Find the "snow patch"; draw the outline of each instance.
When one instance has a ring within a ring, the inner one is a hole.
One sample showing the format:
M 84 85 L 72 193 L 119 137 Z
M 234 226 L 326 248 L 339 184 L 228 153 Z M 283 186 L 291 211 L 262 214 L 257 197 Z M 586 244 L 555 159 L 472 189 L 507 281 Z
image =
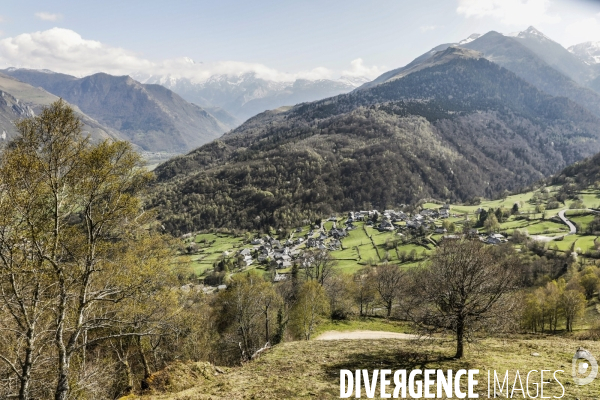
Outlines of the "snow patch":
M 473 34 L 472 34 L 467 38 L 462 40 L 457 44 L 462 45 L 467 44 L 481 37 L 481 34 L 475 33 Z

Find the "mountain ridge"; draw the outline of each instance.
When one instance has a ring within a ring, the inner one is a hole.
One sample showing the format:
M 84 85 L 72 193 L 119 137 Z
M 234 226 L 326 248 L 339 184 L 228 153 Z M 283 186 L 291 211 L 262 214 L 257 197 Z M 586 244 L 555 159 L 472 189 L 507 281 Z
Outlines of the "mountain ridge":
M 156 170 L 158 183 L 149 204 L 159 210 L 159 215 L 166 229 L 176 234 L 209 227 L 252 228 L 288 226 L 328 214 L 368 207 L 383 208 L 410 203 L 426 197 L 463 201 L 478 196 L 494 196 L 505 190 L 517 189 L 558 171 L 562 167 L 600 150 L 600 119 L 567 98 L 554 97 L 540 91 L 511 72 L 469 50 L 448 48 L 431 61 L 429 66 L 376 86 L 314 102 L 262 113 L 216 141 L 161 165 Z
M 219 122 L 209 113 L 198 106 L 187 102 L 168 89 L 158 85 L 144 85 L 127 76 L 113 76 L 102 72 L 82 78 L 57 73 L 51 74 L 34 70 L 15 69 L 2 71 L 22 81 L 28 81 L 74 104 L 103 124 L 119 132 L 123 138 L 139 146 L 146 151 L 186 152 L 194 148 L 218 137 L 228 129 L 225 125 Z

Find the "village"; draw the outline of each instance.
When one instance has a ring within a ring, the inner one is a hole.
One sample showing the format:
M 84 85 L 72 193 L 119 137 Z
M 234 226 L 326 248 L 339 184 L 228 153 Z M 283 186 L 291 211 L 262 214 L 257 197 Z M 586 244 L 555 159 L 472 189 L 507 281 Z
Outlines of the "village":
M 495 245 L 508 241 L 504 235 L 494 232 L 484 234 L 473 227 L 457 233 L 454 223 L 444 224 L 444 220 L 461 218 L 462 216 L 450 213 L 450 205 L 444 204 L 437 208 L 425 208 L 418 212 L 409 215 L 403 211 L 389 210 L 350 211 L 342 217 L 332 216 L 325 221 L 318 221 L 318 224 L 305 227 L 298 227 L 284 240 L 268 235 L 255 237 L 244 247 L 233 254 L 229 251 L 223 252 L 222 257 L 235 257 L 240 267 L 261 266 L 278 271 L 274 276 L 275 280 L 286 279 L 279 271 L 288 272 L 295 262 L 302 268 L 301 256 L 305 250 L 327 251 L 334 254 L 347 248 L 344 244 L 345 239 L 352 235 L 352 231 L 370 229 L 382 233 L 386 232 L 391 233 L 399 240 L 395 243 L 412 243 L 422 246 L 424 250 L 432 250 L 441 239 L 456 239 L 466 235 L 479 238 L 483 242 L 491 245 Z M 477 209 L 475 215 L 483 210 Z

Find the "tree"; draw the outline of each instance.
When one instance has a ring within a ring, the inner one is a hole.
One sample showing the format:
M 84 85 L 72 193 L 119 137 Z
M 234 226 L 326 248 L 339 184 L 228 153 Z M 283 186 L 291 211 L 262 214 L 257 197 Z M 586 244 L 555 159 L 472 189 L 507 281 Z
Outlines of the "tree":
M 19 399 L 31 398 L 31 382 L 47 386 L 55 384 L 54 396 L 56 400 L 65 400 L 76 383 L 73 368 L 85 369 L 86 349 L 111 339 L 151 334 L 153 328 L 136 320 L 149 317 L 139 313 L 123 314 L 121 311 L 147 293 L 159 293 L 171 280 L 167 259 L 170 255 L 162 240 L 149 229 L 153 216 L 142 209 L 141 195 L 152 175 L 144 169 L 142 160 L 126 142 L 104 142 L 93 144 L 81 135 L 81 123 L 67 103 L 60 100 L 46 108 L 37 116 L 17 122 L 18 136 L 5 147 L 0 162 L 0 308 L 8 311 L 12 319 L 11 325 L 5 327 L 17 337 L 12 354 L 1 354 L 0 358 L 20 380 Z M 42 359 L 56 375 L 47 381 L 49 374 L 40 372 L 39 380 L 31 378 Z M 77 357 L 77 366 L 72 363 Z
M 301 287 L 298 294 L 298 298 L 291 311 L 290 322 L 297 336 L 301 337 L 306 340 L 310 340 L 311 335 L 317 327 L 329 313 L 329 303 L 324 288 L 318 282 L 311 280 L 304 283 Z
M 451 233 L 455 232 L 456 228 L 454 223 L 446 219 L 442 223 L 442 227 L 447 230 L 447 232 Z
M 272 316 L 276 309 L 275 305 L 279 302 L 280 298 L 273 289 L 272 285 L 254 272 L 251 271 L 247 273 L 234 275 L 227 290 L 220 292 L 216 300 L 215 314 L 219 332 L 227 343 L 239 349 L 239 354 L 242 361 L 248 361 L 261 346 L 270 341 L 271 326 L 274 322 Z
M 565 314 L 566 324 L 565 323 L 567 332 L 572 332 L 574 322 L 584 314 L 585 308 L 587 302 L 584 295 L 580 292 L 575 290 L 565 290 L 561 297 L 561 305 L 563 309 Z
M 464 356 L 464 342 L 472 332 L 490 325 L 501 314 L 507 312 L 510 307 L 504 303 L 508 295 L 516 289 L 516 260 L 510 255 L 495 254 L 492 246 L 486 246 L 477 240 L 447 240 L 442 242 L 430 259 L 429 263 L 415 271 L 411 285 L 413 289 L 407 307 L 407 313 L 418 326 L 429 331 L 451 331 L 456 337 L 456 359 Z
M 359 305 L 359 316 L 362 317 L 366 315 L 366 310 L 368 309 L 368 305 L 374 301 L 376 293 L 373 276 L 371 272 L 371 268 L 367 267 L 357 271 L 354 275 L 354 280 L 356 289 L 354 290 L 355 300 Z
M 400 294 L 404 283 L 404 273 L 398 266 L 391 264 L 385 263 L 376 267 L 374 271 L 374 275 L 375 287 L 385 306 L 386 310 L 386 317 L 390 318 L 393 305 Z
M 490 233 L 496 232 L 500 229 L 500 225 L 496 217 L 493 213 L 490 213 L 486 219 L 484 224 L 484 228 Z
M 512 207 L 511 210 L 511 215 L 514 215 L 519 214 L 519 206 L 517 202 L 515 202 Z
M 323 285 L 329 276 L 332 274 L 333 268 L 338 263 L 328 250 L 309 250 L 305 251 L 301 259 L 302 264 L 305 270 L 305 275 L 307 280 L 315 280 L 321 285 Z
M 597 267 L 587 266 L 584 270 L 579 278 L 579 282 L 585 290 L 585 295 L 588 300 L 592 298 L 595 292 L 600 285 L 600 280 L 597 274 Z
M 478 219 L 478 226 L 484 226 L 484 224 L 488 217 L 488 211 L 484 210 L 486 209 L 481 209 Z

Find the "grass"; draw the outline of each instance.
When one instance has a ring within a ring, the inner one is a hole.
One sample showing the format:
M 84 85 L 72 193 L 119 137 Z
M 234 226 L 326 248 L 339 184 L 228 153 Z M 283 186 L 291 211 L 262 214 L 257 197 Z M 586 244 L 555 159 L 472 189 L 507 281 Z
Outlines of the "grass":
M 361 265 L 358 261 L 352 260 L 338 260 L 338 265 L 337 263 L 336 269 L 341 271 L 344 273 L 348 274 L 352 274 L 365 267 L 365 265 Z
M 580 237 L 577 235 L 568 235 L 563 238 L 563 240 L 549 242 L 549 248 L 552 249 L 556 246 L 557 249 L 564 252 L 570 251 L 573 243 L 577 241 Z
M 589 250 L 594 250 L 595 248 L 594 240 L 596 239 L 596 236 L 580 236 L 575 245 L 575 251 L 579 253 L 585 252 Z
M 581 231 L 585 232 L 588 226 L 594 219 L 594 215 L 592 214 L 579 214 L 581 215 L 571 217 L 571 216 L 568 217 L 573 223 L 577 225 L 578 229 L 578 233 L 581 229 Z
M 408 323 L 400 321 L 386 321 L 385 319 L 379 318 L 366 317 L 364 318 L 341 321 L 329 321 L 326 323 L 320 325 L 313 336 L 316 337 L 322 333 L 330 331 L 339 331 L 341 332 L 363 330 L 378 331 L 404 333 L 412 333 L 413 331 Z
M 218 374 L 209 368 L 210 374 L 195 371 L 194 364 L 190 363 L 190 367 L 180 366 L 172 372 L 180 375 L 169 380 L 179 382 L 178 393 L 157 393 L 142 397 L 148 399 L 299 399 L 306 398 L 327 399 L 340 398 L 340 370 L 375 369 L 408 370 L 419 369 L 440 369 L 444 370 L 479 369 L 477 391 L 481 399 L 487 397 L 487 372 L 496 370 L 500 376 L 509 370 L 509 381 L 512 387 L 516 370 L 520 371 L 524 386 L 526 373 L 532 370 L 563 370 L 556 375 L 565 388 L 565 399 L 588 399 L 597 398 L 600 391 L 600 380 L 596 379 L 591 384 L 583 386 L 574 385 L 570 376 L 571 360 L 576 349 L 581 345 L 593 354 L 600 354 L 600 342 L 574 340 L 568 337 L 533 335 L 501 338 L 485 338 L 467 348 L 465 358 L 458 360 L 452 358 L 454 350 L 452 342 L 387 339 L 373 340 L 306 341 L 283 343 L 263 354 L 259 359 L 239 367 L 224 369 Z M 544 395 L 560 397 L 562 390 L 549 373 L 545 376 Z M 539 385 L 540 377 L 539 373 L 531 373 L 529 389 L 535 394 L 534 379 Z M 522 398 L 518 391 L 513 398 Z M 187 387 L 181 388 L 184 381 Z

